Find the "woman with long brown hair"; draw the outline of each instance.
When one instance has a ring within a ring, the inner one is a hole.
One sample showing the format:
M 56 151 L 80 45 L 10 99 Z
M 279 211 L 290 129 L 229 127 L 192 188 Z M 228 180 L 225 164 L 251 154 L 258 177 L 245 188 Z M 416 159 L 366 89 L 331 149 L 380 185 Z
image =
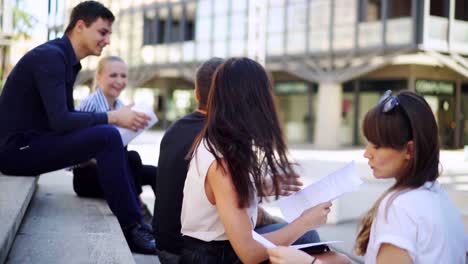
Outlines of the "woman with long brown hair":
M 439 139 L 436 121 L 431 109 L 423 97 L 412 92 L 405 91 L 395 96 L 388 90 L 376 106 L 366 114 L 363 124 L 363 132 L 368 141 L 364 155 L 368 160 L 374 176 L 378 179 L 394 178 L 395 182 L 376 202 L 363 219 L 354 249 L 358 255 L 365 255 L 365 264 L 382 263 L 415 263 L 419 264 L 436 263 L 445 263 L 464 264 L 468 247 L 460 215 L 458 211 L 438 182 L 439 170 Z M 294 259 L 296 263 L 310 263 L 310 257 L 290 249 L 278 248 L 269 251 L 272 263 L 282 263 L 282 261 Z
M 273 99 L 272 86 L 267 74 L 261 65 L 249 58 L 232 58 L 223 63 L 216 71 L 210 90 L 207 111 L 207 119 L 204 128 L 195 141 L 190 156 L 191 161 L 185 184 L 181 220 L 184 245 L 181 258 L 181 263 L 258 263 L 268 259 L 266 248 L 253 239 L 252 231 L 255 226 L 257 207 L 257 197 L 267 196 L 264 186 L 267 181 L 273 182 L 274 193 L 278 196 L 280 189 L 280 174 L 285 178 L 294 177 L 294 172 L 287 154 L 287 150 L 279 123 Z M 332 203 L 326 202 L 306 210 L 299 218 L 279 230 L 263 235 L 275 244 L 289 245 L 306 232 L 325 223 Z M 331 253 L 339 262 L 344 263 L 348 259 Z

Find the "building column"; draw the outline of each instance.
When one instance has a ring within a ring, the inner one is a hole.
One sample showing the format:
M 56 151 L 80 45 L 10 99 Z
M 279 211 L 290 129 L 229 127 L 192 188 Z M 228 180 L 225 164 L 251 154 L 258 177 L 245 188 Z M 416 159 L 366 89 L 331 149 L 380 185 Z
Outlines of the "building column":
M 341 83 L 329 82 L 320 82 L 318 90 L 317 111 L 315 129 L 315 138 L 314 145 L 318 148 L 326 148 L 335 149 L 339 147 L 339 129 L 341 121 L 342 103 L 342 94 L 343 92 Z

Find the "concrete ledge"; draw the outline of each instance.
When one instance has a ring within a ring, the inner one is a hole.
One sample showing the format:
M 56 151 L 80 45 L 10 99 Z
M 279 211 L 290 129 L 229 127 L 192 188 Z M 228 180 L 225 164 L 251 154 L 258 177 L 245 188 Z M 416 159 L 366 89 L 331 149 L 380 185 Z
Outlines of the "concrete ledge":
M 7 176 L 0 174 L 0 251 L 0 263 L 4 263 L 6 259 L 24 215 L 32 197 L 36 189 L 37 177 L 27 177 Z
M 80 198 L 75 195 L 72 189 L 72 178 L 70 173 L 63 170 L 42 175 L 39 180 L 37 190 L 35 194 L 8 256 L 7 263 L 135 263 L 116 218 L 112 213 L 104 200 Z

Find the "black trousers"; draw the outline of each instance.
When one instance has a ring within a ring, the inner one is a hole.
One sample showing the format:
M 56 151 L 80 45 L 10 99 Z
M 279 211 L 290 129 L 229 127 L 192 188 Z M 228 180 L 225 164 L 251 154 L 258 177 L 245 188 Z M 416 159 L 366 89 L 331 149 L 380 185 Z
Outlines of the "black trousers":
M 207 242 L 200 240 L 187 236 L 183 236 L 183 247 L 181 255 L 179 261 L 180 264 L 240 264 L 242 263 L 234 251 L 229 241 L 215 241 Z
M 78 196 L 96 198 L 103 198 L 104 194 L 99 179 L 97 165 L 95 164 L 91 164 L 73 169 L 73 188 Z M 126 151 L 127 158 L 131 175 L 134 181 L 135 189 L 138 194 L 142 194 L 142 186 L 148 185 L 151 186 L 154 192 L 157 167 L 150 165 L 143 165 L 140 155 L 135 151 Z

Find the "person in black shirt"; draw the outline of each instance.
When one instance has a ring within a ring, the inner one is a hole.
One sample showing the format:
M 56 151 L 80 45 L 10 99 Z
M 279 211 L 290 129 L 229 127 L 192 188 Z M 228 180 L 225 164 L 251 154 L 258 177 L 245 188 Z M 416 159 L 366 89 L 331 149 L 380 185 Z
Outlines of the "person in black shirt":
M 33 49 L 24 55 L 13 69 L 5 83 L 0 99 L 0 170 L 3 174 L 28 176 L 40 174 L 72 166 L 94 158 L 99 163 L 98 174 L 105 198 L 120 224 L 131 249 L 136 252 L 154 254 L 156 249 L 155 241 L 151 234 L 151 227 L 142 223 L 139 201 L 130 174 L 124 148 L 119 132 L 113 125 L 137 130 L 146 126 L 149 119 L 145 114 L 132 111 L 128 105 L 118 110 L 105 113 L 91 113 L 75 112 L 73 102 L 73 85 L 81 66 L 79 60 L 91 55 L 99 56 L 104 48 L 109 44 L 114 16 L 111 11 L 96 1 L 85 1 L 77 5 L 72 11 L 69 24 L 63 37 L 45 43 Z
M 155 194 L 156 198 L 155 203 L 153 221 L 153 227 L 154 235 L 157 241 L 157 246 L 159 250 L 163 250 L 175 254 L 179 254 L 179 250 L 183 247 L 180 233 L 181 225 L 180 217 L 181 213 L 183 194 L 183 189 L 188 169 L 189 161 L 185 159 L 196 137 L 202 129 L 206 118 L 206 106 L 211 79 L 216 69 L 225 60 L 218 58 L 213 58 L 204 63 L 197 72 L 195 94 L 198 101 L 198 106 L 197 110 L 185 116 L 178 120 L 169 127 L 162 138 L 160 146 L 160 153 L 158 163 L 158 171 L 155 183 Z M 159 257 L 162 263 L 165 263 L 165 257 L 171 255 L 164 252 L 160 252 Z
M 212 58 L 201 65 L 196 73 L 195 95 L 199 105 L 196 110 L 173 123 L 166 131 L 161 141 L 157 175 L 154 188 L 156 196 L 153 221 L 153 230 L 156 241 L 161 263 L 177 263 L 182 246 L 181 225 L 181 212 L 183 196 L 183 190 L 189 165 L 189 161 L 186 157 L 195 139 L 202 129 L 206 119 L 206 110 L 211 81 L 216 69 L 225 61 L 220 58 Z M 270 215 L 259 206 L 256 232 L 265 233 L 280 229 L 287 224 L 282 219 Z M 311 230 L 301 237 L 296 243 L 306 243 L 319 242 L 320 238 L 315 230 Z M 290 193 L 299 190 L 300 183 L 296 178 L 291 182 L 282 186 L 283 194 Z

